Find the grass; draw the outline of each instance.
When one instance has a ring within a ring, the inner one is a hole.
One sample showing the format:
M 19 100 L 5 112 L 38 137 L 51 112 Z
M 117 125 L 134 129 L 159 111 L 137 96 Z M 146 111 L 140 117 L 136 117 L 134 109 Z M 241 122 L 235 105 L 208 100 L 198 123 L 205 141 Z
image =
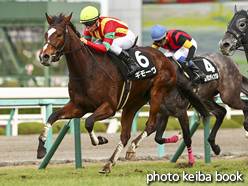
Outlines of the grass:
M 243 176 L 241 177 L 245 182 L 235 182 L 235 186 L 238 185 L 247 185 L 248 177 L 248 159 L 225 159 L 221 160 L 212 160 L 212 163 L 206 164 L 202 160 L 196 162 L 192 168 L 183 168 L 179 166 L 186 162 L 183 161 L 178 163 L 170 163 L 163 161 L 141 162 L 118 162 L 111 170 L 111 174 L 99 174 L 98 171 L 105 163 L 92 163 L 84 164 L 82 169 L 75 169 L 75 165 L 50 165 L 45 169 L 37 170 L 38 166 L 34 166 L 22 167 L 24 166 L 2 167 L 0 170 L 0 180 L 1 186 L 25 186 L 34 185 L 41 186 L 45 185 L 60 186 L 66 185 L 75 186 L 81 185 L 100 186 L 112 186 L 116 185 L 121 186 L 140 186 L 147 185 L 147 176 L 150 180 L 155 172 L 160 175 L 171 173 L 173 175 L 177 173 L 181 180 L 177 182 L 161 181 L 162 180 L 150 183 L 150 185 L 174 184 L 179 186 L 188 185 L 224 185 L 233 185 L 234 183 L 230 182 L 215 182 L 215 171 L 222 175 L 227 174 L 229 175 L 236 174 L 238 170 Z M 183 173 L 195 175 L 200 173 L 206 176 L 208 174 L 212 177 L 212 182 L 187 181 L 183 179 Z

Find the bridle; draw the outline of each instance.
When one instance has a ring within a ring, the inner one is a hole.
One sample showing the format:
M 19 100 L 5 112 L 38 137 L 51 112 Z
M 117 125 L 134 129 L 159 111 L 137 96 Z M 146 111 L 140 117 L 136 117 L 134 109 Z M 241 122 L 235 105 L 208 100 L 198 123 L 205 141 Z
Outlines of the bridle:
M 97 62 L 100 67 L 111 80 L 114 80 L 111 77 L 99 63 L 96 59 L 94 55 L 92 53 L 87 46 L 88 45 L 83 44 L 83 46 L 77 49 L 71 50 L 71 42 L 70 44 L 69 51 L 65 52 L 61 52 L 64 50 L 65 47 L 69 48 L 66 46 L 68 38 L 71 40 L 73 40 L 73 39 L 69 33 L 67 28 L 67 24 L 66 26 L 64 26 L 58 23 L 54 24 L 49 25 L 51 26 L 55 26 L 57 25 L 61 27 L 65 30 L 65 38 L 63 46 L 59 49 L 58 47 L 53 44 L 49 42 L 45 42 L 44 46 L 46 44 L 52 45 L 56 50 L 55 53 L 50 57 L 55 57 L 55 62 L 59 60 L 62 55 L 75 52 L 80 50 L 84 48 L 85 47 L 90 54 L 94 59 L 93 70 L 91 74 L 91 75 L 85 77 L 79 78 L 73 78 L 69 76 L 71 80 L 83 80 L 89 78 L 93 78 L 94 73 L 95 69 L 95 63 Z M 57 58 L 56 55 L 56 54 L 58 54 Z
M 246 33 L 241 31 L 237 28 L 236 27 L 235 25 L 234 27 L 234 23 L 237 23 L 233 21 L 236 19 L 234 18 L 241 15 L 245 15 L 240 12 L 237 12 L 234 16 L 230 23 L 230 26 L 229 24 L 228 29 L 225 34 L 228 33 L 232 35 L 237 41 L 236 46 L 232 47 L 233 48 L 233 52 L 232 56 L 234 54 L 236 50 L 243 50 L 241 49 L 237 49 L 242 46 L 247 46 L 247 43 L 242 43 L 241 41 L 245 35 Z M 248 19 L 248 15 L 246 13 L 245 17 L 247 21 Z M 247 30 L 248 29 L 247 25 L 245 30 Z M 236 31 L 237 35 L 235 33 Z M 233 27 L 235 28 L 230 28 Z M 238 18 L 237 20 L 239 20 Z
M 52 55 L 51 56 L 51 57 L 55 57 L 55 62 L 60 60 L 60 57 L 65 54 L 72 53 L 80 50 L 84 48 L 84 46 L 81 47 L 77 49 L 73 50 L 71 50 L 71 45 L 69 48 L 69 51 L 65 52 L 62 52 L 66 46 L 68 48 L 66 45 L 67 43 L 68 37 L 70 40 L 74 40 L 73 39 L 69 33 L 67 28 L 67 24 L 66 26 L 64 26 L 58 23 L 56 24 L 52 24 L 49 26 L 55 26 L 57 25 L 61 27 L 65 30 L 65 38 L 63 46 L 59 49 L 59 48 L 50 42 L 45 42 L 44 46 L 46 44 L 52 45 L 56 50 L 54 54 Z M 57 53 L 57 57 L 56 55 Z

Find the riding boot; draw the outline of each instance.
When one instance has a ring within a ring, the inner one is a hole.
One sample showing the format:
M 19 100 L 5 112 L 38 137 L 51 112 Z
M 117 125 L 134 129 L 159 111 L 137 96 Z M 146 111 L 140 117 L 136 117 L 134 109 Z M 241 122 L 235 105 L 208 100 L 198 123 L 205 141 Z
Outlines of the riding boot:
M 196 76 L 193 81 L 197 81 L 205 78 L 206 76 L 194 63 L 191 59 L 190 62 L 187 62 L 185 61 L 187 67 L 191 70 L 192 70 L 193 74 Z
M 126 51 L 122 50 L 122 51 L 117 57 L 122 60 L 124 61 L 127 66 L 127 70 L 128 70 L 127 76 L 129 76 L 133 74 L 139 69 L 140 69 L 140 67 L 132 57 L 130 56 L 129 55 Z

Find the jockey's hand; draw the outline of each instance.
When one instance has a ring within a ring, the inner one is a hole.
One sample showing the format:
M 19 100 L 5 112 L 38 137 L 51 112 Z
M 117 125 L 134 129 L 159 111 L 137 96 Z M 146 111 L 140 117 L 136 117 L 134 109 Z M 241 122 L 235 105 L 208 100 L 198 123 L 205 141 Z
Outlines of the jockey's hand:
M 87 45 L 87 40 L 83 37 L 79 39 L 83 42 L 83 43 Z
M 185 60 L 184 63 L 187 67 L 189 66 L 189 62 Z

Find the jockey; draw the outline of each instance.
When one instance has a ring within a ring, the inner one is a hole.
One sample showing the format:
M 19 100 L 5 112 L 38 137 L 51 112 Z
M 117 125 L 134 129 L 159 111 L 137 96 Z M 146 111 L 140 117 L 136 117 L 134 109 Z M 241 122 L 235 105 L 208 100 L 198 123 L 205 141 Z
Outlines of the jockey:
M 170 57 L 173 56 L 177 61 L 181 63 L 185 63 L 186 65 L 195 75 L 194 81 L 201 80 L 199 79 L 204 79 L 206 75 L 196 66 L 192 60 L 193 57 L 197 49 L 197 44 L 195 40 L 189 35 L 185 32 L 181 30 L 177 29 L 171 30 L 167 30 L 164 26 L 160 25 L 156 25 L 152 27 L 151 32 L 151 37 L 154 42 L 152 46 L 152 47 L 157 49 L 161 47 L 168 50 L 164 53 L 166 57 Z
M 140 67 L 136 62 L 125 50 L 130 48 L 134 45 L 135 41 L 135 34 L 128 28 L 127 24 L 118 19 L 110 17 L 102 17 L 96 8 L 91 6 L 87 6 L 81 11 L 80 18 L 80 22 L 85 25 L 84 37 L 80 38 L 83 43 L 96 50 L 102 52 L 106 53 L 109 51 L 113 53 L 120 59 L 124 61 L 127 66 L 128 76 L 134 74 Z M 98 39 L 94 42 L 91 42 L 92 36 Z

